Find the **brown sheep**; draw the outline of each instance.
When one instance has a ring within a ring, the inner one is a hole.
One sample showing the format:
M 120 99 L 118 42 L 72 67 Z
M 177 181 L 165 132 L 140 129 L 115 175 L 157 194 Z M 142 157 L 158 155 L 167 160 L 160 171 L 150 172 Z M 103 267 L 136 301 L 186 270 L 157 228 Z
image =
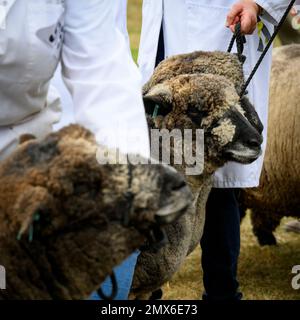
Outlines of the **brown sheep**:
M 274 49 L 273 54 L 273 60 L 270 89 L 269 116 L 268 141 L 260 184 L 259 188 L 248 189 L 244 189 L 241 196 L 241 204 L 244 209 L 250 208 L 252 212 L 251 217 L 254 233 L 257 237 L 260 245 L 269 245 L 276 244 L 276 239 L 273 234 L 275 230 L 280 223 L 282 217 L 289 216 L 300 217 L 300 125 L 300 71 L 300 45 L 290 45 Z
M 190 192 L 183 179 L 174 169 L 163 165 L 98 165 L 95 155 L 97 147 L 93 135 L 87 130 L 75 124 L 50 135 L 41 141 L 31 140 L 25 142 L 6 160 L 0 166 L 0 264 L 6 268 L 7 282 L 7 290 L 0 290 L 0 299 L 83 299 L 88 297 L 111 272 L 113 267 L 117 265 L 145 242 L 147 232 L 157 225 L 172 221 L 186 210 L 191 200 Z
M 194 195 L 194 206 L 187 214 L 165 228 L 170 242 L 157 252 L 148 247 L 144 248 L 138 258 L 130 295 L 130 299 L 148 299 L 153 292 L 157 290 L 172 277 L 182 264 L 187 255 L 194 250 L 201 238 L 204 224 L 206 201 L 212 186 L 212 176 L 214 172 L 228 161 L 234 161 L 242 163 L 250 163 L 258 158 L 261 152 L 262 136 L 261 138 L 262 125 L 253 107 L 246 98 L 240 99 L 239 95 L 243 77 L 242 66 L 235 55 L 218 52 L 211 53 L 197 52 L 191 54 L 175 56 L 165 60 L 156 69 L 152 77 L 145 86 L 143 90 L 146 110 L 151 116 L 155 104 L 159 106 L 158 116 L 154 118 L 149 116 L 149 125 L 153 128 L 182 129 L 204 129 L 204 170 L 202 174 L 195 176 L 185 176 Z M 185 173 L 186 166 L 173 165 L 181 172 Z M 194 140 L 192 148 L 196 148 Z

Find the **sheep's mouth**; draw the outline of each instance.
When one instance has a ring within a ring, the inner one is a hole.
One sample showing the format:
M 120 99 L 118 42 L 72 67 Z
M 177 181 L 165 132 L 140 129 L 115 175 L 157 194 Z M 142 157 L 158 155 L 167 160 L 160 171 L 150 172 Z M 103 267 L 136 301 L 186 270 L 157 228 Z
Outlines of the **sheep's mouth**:
M 227 160 L 229 161 L 233 161 L 244 164 L 249 164 L 253 162 L 259 158 L 261 156 L 262 152 L 261 148 L 258 147 L 256 148 L 241 147 L 237 149 L 229 149 L 224 152 Z
M 155 222 L 146 234 L 147 240 L 149 242 L 140 248 L 142 251 L 146 249 L 148 250 L 151 248 L 152 251 L 156 251 L 168 243 L 169 239 L 168 238 L 165 230 L 165 226 L 177 220 L 181 215 L 185 214 L 192 202 L 192 195 L 187 185 L 183 182 L 182 186 L 178 187 L 172 190 L 171 196 L 168 196 L 168 203 L 158 210 L 155 216 Z
M 182 183 L 182 185 L 178 186 L 171 191 L 171 195 L 167 196 L 167 200 L 163 207 L 162 207 L 156 212 L 155 217 L 156 222 L 160 225 L 164 225 L 169 224 L 177 220 L 180 216 L 184 214 L 192 202 L 192 195 L 190 190 L 186 183 Z

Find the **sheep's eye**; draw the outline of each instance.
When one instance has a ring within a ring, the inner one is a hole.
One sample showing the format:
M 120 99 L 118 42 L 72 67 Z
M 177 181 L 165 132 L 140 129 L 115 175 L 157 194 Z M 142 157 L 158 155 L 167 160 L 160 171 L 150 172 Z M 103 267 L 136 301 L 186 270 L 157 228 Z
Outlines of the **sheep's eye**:
M 171 110 L 171 106 L 158 104 L 151 101 L 152 102 L 145 102 L 144 100 L 145 109 L 146 113 L 152 117 L 162 116 L 166 116 Z
M 187 110 L 187 114 L 192 121 L 195 122 L 200 122 L 205 115 L 205 112 L 199 110 L 199 109 L 192 105 L 189 105 Z

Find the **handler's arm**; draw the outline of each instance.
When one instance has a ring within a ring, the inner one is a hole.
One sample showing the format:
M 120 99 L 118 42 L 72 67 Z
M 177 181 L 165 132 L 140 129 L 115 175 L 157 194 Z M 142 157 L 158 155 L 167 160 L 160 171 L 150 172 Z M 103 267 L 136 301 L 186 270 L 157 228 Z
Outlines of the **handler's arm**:
M 72 95 L 75 109 L 75 117 L 78 122 L 92 131 L 96 136 L 97 142 L 112 148 L 118 148 L 125 153 L 138 153 L 146 157 L 149 157 L 149 140 L 141 93 L 141 77 L 128 50 L 128 45 L 124 37 L 116 26 L 116 6 L 119 2 L 108 0 L 96 0 L 82 1 L 66 0 L 65 33 L 62 55 L 62 71 L 64 80 Z M 132 130 L 136 131 L 134 144 L 132 140 Z

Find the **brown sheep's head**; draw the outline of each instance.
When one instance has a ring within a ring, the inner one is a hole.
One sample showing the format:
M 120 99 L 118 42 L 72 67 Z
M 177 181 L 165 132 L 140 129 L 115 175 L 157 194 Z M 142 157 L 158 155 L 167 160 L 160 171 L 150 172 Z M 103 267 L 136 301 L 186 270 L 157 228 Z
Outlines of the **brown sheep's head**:
M 86 129 L 73 125 L 51 135 L 42 141 L 30 140 L 21 145 L 0 167 L 0 217 L 7 225 L 4 229 L 7 233 L 4 241 L 15 241 L 26 248 L 38 262 L 42 258 L 54 268 L 53 281 L 59 281 L 68 289 L 61 289 L 58 285 L 52 293 L 53 297 L 64 298 L 78 298 L 87 297 L 111 271 L 114 266 L 118 264 L 137 248 L 143 244 L 150 230 L 158 225 L 169 223 L 185 212 L 192 201 L 190 192 L 184 180 L 173 168 L 162 165 L 100 165 L 96 160 L 96 145 L 92 135 Z M 46 265 L 44 272 L 48 272 Z
M 261 134 L 262 128 L 261 123 L 254 108 L 246 98 L 240 99 L 235 86 L 228 79 L 221 75 L 213 74 L 183 74 L 174 77 L 157 84 L 151 87 L 147 85 L 144 91 L 144 100 L 146 112 L 149 116 L 150 127 L 160 129 L 165 128 L 171 130 L 175 128 L 180 129 L 204 129 L 205 167 L 208 171 L 212 171 L 223 165 L 228 161 L 234 161 L 245 164 L 250 163 L 257 159 L 261 152 L 262 137 Z M 155 105 L 159 106 L 157 117 L 151 118 Z
M 143 88 L 143 95 L 145 96 L 151 89 L 157 85 L 180 75 L 197 74 L 197 75 L 204 74 L 217 75 L 225 77 L 234 87 L 238 96 L 241 93 L 244 82 L 243 67 L 237 55 L 225 52 L 217 51 L 210 52 L 204 51 L 197 51 L 186 54 L 174 55 L 163 61 L 157 66 L 152 76 Z M 249 122 L 262 134 L 263 126 L 254 108 L 245 96 L 241 100 L 241 105 Z

